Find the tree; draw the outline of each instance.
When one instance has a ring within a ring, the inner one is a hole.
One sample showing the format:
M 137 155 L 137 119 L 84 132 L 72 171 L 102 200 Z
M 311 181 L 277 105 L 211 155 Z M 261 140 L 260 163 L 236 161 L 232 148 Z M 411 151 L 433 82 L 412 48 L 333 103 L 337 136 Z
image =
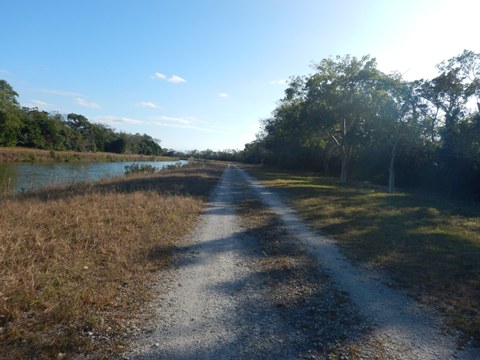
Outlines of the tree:
M 341 170 L 340 181 L 344 183 L 348 181 L 349 168 L 354 148 L 361 144 L 366 135 L 365 130 L 369 128 L 368 123 L 375 115 L 375 93 L 382 74 L 376 67 L 376 60 L 366 55 L 360 59 L 350 56 L 340 57 L 325 59 L 314 67 L 317 72 L 308 79 L 306 83 L 307 93 L 306 97 L 307 115 L 312 128 L 323 134 L 323 140 L 327 134 L 333 141 L 341 158 Z
M 468 104 L 472 99 L 476 101 L 477 111 L 480 111 L 480 54 L 465 50 L 462 54 L 452 58 L 437 65 L 440 74 L 425 85 L 427 98 L 433 106 L 443 112 L 444 118 L 444 125 L 442 131 L 443 148 L 450 157 L 457 150 L 454 141 L 456 127 L 472 110 L 468 109 Z
M 15 146 L 17 142 L 20 128 L 21 128 L 20 112 L 19 105 L 17 101 L 18 94 L 13 89 L 5 80 L 0 80 L 0 146 Z

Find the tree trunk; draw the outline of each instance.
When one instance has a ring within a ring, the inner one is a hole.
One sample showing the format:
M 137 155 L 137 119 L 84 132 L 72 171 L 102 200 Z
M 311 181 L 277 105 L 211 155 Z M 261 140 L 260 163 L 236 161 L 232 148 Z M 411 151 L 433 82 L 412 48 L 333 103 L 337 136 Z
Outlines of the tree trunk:
M 345 156 L 342 156 L 341 167 L 341 171 L 340 182 L 343 183 L 347 183 L 348 177 L 348 167 L 347 160 Z
M 395 142 L 392 148 L 391 156 L 390 160 L 389 173 L 388 192 L 390 193 L 394 193 L 395 191 L 395 186 L 394 181 L 395 183 L 395 172 L 394 168 L 395 158 L 396 147 L 397 147 L 398 142 L 399 141 Z
M 323 158 L 323 166 L 324 176 L 328 176 L 327 177 L 330 175 L 329 158 L 329 157 L 325 155 Z
M 342 149 L 341 170 L 340 182 L 343 183 L 347 183 L 348 181 L 348 169 L 351 157 L 352 147 L 352 146 L 348 145 L 350 146 L 343 146 Z

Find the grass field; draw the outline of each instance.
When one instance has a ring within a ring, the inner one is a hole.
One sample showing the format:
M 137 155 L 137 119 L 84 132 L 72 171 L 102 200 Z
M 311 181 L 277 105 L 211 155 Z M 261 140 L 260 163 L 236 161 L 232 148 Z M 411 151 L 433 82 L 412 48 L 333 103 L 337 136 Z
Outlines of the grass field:
M 85 152 L 63 151 L 53 151 L 27 148 L 13 147 L 0 147 L 0 163 L 5 162 L 90 162 L 133 161 L 175 161 L 175 158 L 157 156 L 120 154 L 100 152 Z
M 480 204 L 450 201 L 438 196 L 415 193 L 404 193 L 390 194 L 377 190 L 351 185 L 342 185 L 334 179 L 318 177 L 312 174 L 296 174 L 252 167 L 249 172 L 263 180 L 265 184 L 280 191 L 311 227 L 337 239 L 346 255 L 359 264 L 373 266 L 387 272 L 393 280 L 395 286 L 402 288 L 422 302 L 433 306 L 447 316 L 451 325 L 462 332 L 464 341 L 471 340 L 480 346 Z
M 49 189 L 16 197 L 0 196 L 0 345 L 0 358 L 69 358 L 73 354 L 84 353 L 95 354 L 106 359 L 124 346 L 126 335 L 130 333 L 136 312 L 149 297 L 148 285 L 154 271 L 169 264 L 169 251 L 194 223 L 206 199 L 225 166 L 210 163 L 165 171 L 152 175 L 121 177 L 111 181 Z

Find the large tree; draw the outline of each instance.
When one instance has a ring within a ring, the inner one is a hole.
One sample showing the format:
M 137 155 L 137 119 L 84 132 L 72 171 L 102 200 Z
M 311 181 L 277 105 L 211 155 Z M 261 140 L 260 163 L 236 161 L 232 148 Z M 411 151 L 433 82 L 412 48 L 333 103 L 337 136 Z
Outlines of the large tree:
M 376 115 L 376 97 L 383 74 L 377 69 L 375 59 L 365 56 L 360 59 L 350 56 L 325 59 L 315 66 L 316 73 L 309 77 L 306 83 L 307 93 L 306 98 L 307 114 L 311 128 L 320 133 L 322 137 L 329 136 L 340 155 L 341 165 L 340 182 L 348 182 L 349 171 L 354 149 L 364 141 L 369 124 Z

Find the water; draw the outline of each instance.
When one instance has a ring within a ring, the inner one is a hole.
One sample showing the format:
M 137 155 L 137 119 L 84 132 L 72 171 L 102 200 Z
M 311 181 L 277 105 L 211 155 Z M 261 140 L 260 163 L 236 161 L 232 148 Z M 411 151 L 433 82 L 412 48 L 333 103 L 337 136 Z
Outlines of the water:
M 136 164 L 150 165 L 160 169 L 177 163 L 186 164 L 186 160 L 178 161 L 137 162 L 118 162 L 76 163 L 0 163 L 0 192 L 9 192 L 18 193 L 24 191 L 38 189 L 47 186 L 67 183 L 82 182 L 86 181 L 90 182 L 125 174 L 125 166 Z

